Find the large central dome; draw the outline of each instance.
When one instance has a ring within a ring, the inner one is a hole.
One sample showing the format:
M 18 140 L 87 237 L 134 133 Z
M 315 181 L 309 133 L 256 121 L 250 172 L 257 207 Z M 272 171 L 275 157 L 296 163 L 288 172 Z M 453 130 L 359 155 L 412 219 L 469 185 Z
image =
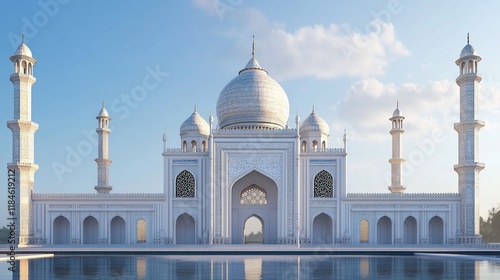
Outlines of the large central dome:
M 217 103 L 217 115 L 220 128 L 259 128 L 282 129 L 286 127 L 289 114 L 289 104 L 287 96 L 282 87 L 273 79 L 268 75 L 266 70 L 262 69 L 256 59 L 252 57 L 243 70 L 240 71 L 238 76 L 229 82 L 220 93 Z

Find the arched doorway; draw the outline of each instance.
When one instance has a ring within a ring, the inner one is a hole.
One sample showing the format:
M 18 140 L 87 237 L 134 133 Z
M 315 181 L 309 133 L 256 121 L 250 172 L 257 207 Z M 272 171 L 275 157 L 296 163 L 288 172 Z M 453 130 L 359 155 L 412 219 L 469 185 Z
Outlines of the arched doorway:
M 330 216 L 324 213 L 320 214 L 314 218 L 313 223 L 313 243 L 316 244 L 332 244 L 333 240 L 333 224 L 332 220 Z
M 377 223 L 377 243 L 380 244 L 392 244 L 392 223 L 390 219 L 386 216 L 383 216 L 385 217 L 380 218 Z
M 110 229 L 110 243 L 113 244 L 125 244 L 125 221 L 120 216 L 116 216 L 111 220 Z
M 410 216 L 405 219 L 404 224 L 404 244 L 417 244 L 417 223 L 415 218 L 411 216 Z
M 276 244 L 278 240 L 278 230 L 277 207 L 278 188 L 276 184 L 273 180 L 259 172 L 254 170 L 241 178 L 234 183 L 232 187 L 232 198 L 231 202 L 232 206 L 231 231 L 232 244 L 244 244 L 244 228 L 248 217 L 255 216 L 259 217 L 263 226 L 262 239 L 265 244 Z
M 252 216 L 248 218 L 245 222 L 244 231 L 244 243 L 247 244 L 262 244 L 264 243 L 263 236 L 263 230 L 264 226 L 261 219 L 257 216 L 253 215 Z
M 190 215 L 186 213 L 184 213 L 177 218 L 176 223 L 176 244 L 196 244 L 195 233 L 196 233 L 195 224 L 194 218 Z
M 443 221 L 440 217 L 436 216 L 434 216 L 429 222 L 429 227 L 428 225 L 429 233 L 429 244 L 444 244 L 444 225 Z
M 70 224 L 68 220 L 68 219 L 63 216 L 59 216 L 54 220 L 53 225 L 53 244 L 70 244 Z
M 84 220 L 83 225 L 83 244 L 98 244 L 98 222 L 93 216 L 89 216 Z

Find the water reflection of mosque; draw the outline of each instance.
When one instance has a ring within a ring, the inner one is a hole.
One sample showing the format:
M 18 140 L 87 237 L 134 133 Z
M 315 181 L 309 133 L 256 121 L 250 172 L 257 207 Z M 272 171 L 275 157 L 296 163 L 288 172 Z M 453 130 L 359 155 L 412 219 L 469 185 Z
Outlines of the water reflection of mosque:
M 19 260 L 20 275 L 15 275 L 13 279 L 31 279 L 35 277 L 42 279 L 73 279 L 77 277 L 85 279 L 190 279 L 248 279 L 311 279 L 343 279 L 347 277 L 356 279 L 377 278 L 400 279 L 404 278 L 417 279 L 442 279 L 452 277 L 449 279 L 480 279 L 481 261 L 456 258 L 436 258 L 408 256 L 297 256 L 169 256 L 162 256 L 62 256 L 51 258 L 27 260 Z

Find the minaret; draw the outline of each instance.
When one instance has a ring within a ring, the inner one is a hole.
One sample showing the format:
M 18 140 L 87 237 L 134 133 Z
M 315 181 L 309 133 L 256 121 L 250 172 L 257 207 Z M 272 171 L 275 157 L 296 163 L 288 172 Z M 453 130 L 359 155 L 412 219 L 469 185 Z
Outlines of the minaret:
M 406 188 L 402 184 L 402 166 L 405 161 L 401 156 L 402 145 L 402 141 L 401 137 L 404 132 L 403 123 L 404 117 L 400 114 L 399 105 L 397 102 L 397 107 L 393 113 L 393 116 L 389 119 L 392 124 L 392 129 L 389 131 L 392 136 L 392 157 L 389 161 L 391 165 L 391 185 L 387 188 L 393 193 L 402 193 Z
M 98 182 L 95 188 L 98 193 L 108 193 L 113 189 L 109 184 L 109 166 L 112 161 L 108 157 L 108 142 L 110 130 L 109 127 L 110 118 L 107 111 L 104 106 L 104 101 L 101 110 L 96 118 L 98 121 L 98 127 L 96 131 L 98 135 L 98 158 L 95 159 L 98 165 Z
M 481 237 L 479 231 L 479 172 L 484 168 L 484 164 L 478 162 L 478 137 L 479 131 L 484 125 L 483 121 L 477 120 L 478 90 L 478 84 L 482 79 L 478 72 L 478 63 L 481 59 L 469 43 L 469 35 L 467 35 L 467 44 L 463 49 L 460 55 L 460 58 L 456 60 L 456 65 L 459 66 L 459 75 L 456 79 L 456 83 L 460 88 L 460 121 L 453 125 L 458 134 L 458 164 L 453 167 L 458 174 L 459 182 L 459 192 L 461 197 L 460 226 L 460 233 L 459 242 L 468 244 L 481 242 Z
M 15 200 L 14 212 L 8 214 L 18 220 L 13 220 L 17 226 L 15 230 L 19 245 L 33 244 L 38 242 L 34 237 L 32 201 L 31 197 L 34 190 L 34 177 L 35 173 L 38 169 L 38 165 L 34 164 L 34 134 L 39 125 L 31 121 L 31 89 L 36 80 L 33 74 L 33 67 L 37 61 L 33 58 L 30 50 L 24 42 L 24 33 L 21 44 L 10 59 L 14 64 L 14 73 L 10 75 L 10 80 L 14 86 L 14 119 L 7 122 L 7 126 L 12 132 L 12 162 L 8 163 L 9 175 L 15 173 Z

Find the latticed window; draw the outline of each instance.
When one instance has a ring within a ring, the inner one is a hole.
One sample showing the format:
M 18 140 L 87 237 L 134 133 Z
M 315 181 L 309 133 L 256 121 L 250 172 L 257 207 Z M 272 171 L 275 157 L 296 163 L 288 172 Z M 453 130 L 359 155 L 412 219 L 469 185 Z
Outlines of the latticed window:
M 369 222 L 365 219 L 364 219 L 360 221 L 360 243 L 368 243 L 369 241 Z
M 267 196 L 265 191 L 261 188 L 257 186 L 250 186 L 250 187 L 244 190 L 241 194 L 240 200 L 240 204 L 245 205 L 266 205 L 267 203 Z
M 333 176 L 328 172 L 324 170 L 322 170 L 315 176 L 314 181 L 314 197 L 317 198 L 332 198 L 333 196 Z
M 136 235 L 137 243 L 144 243 L 146 242 L 147 224 L 145 220 L 141 218 L 142 219 L 137 220 L 136 227 Z
M 176 180 L 176 197 L 186 198 L 187 197 L 195 197 L 195 180 L 193 175 L 188 171 L 187 170 L 183 170 L 177 175 Z

